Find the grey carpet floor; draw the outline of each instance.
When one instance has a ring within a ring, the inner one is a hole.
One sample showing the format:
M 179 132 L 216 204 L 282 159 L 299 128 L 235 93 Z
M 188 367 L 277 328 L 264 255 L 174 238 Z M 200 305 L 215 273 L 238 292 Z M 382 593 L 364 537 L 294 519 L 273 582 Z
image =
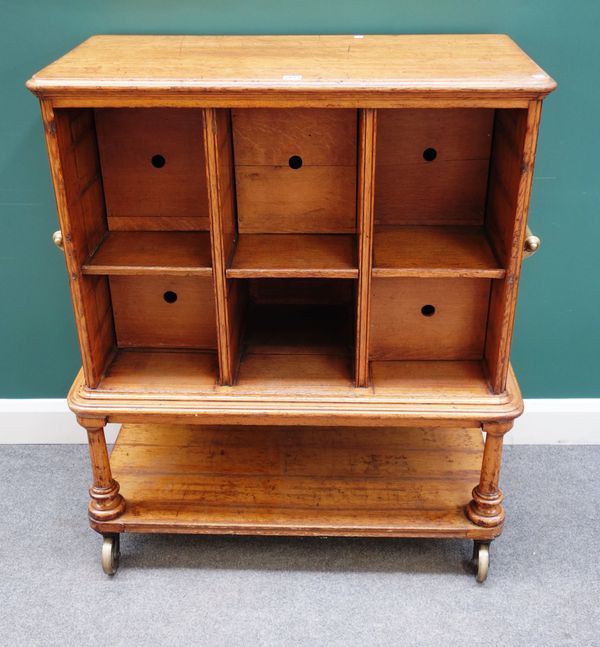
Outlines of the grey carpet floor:
M 121 569 L 112 580 L 102 573 L 99 561 L 101 538 L 87 527 L 86 510 L 89 466 L 85 446 L 0 446 L 0 642 L 1 646 L 66 645 L 128 645 L 288 646 L 479 645 L 510 646 L 600 645 L 600 568 L 597 553 L 600 543 L 600 447 L 506 447 L 502 479 L 508 518 L 504 534 L 493 544 L 490 577 L 484 585 L 477 585 L 467 565 L 472 545 L 467 541 L 158 536 L 123 536 Z

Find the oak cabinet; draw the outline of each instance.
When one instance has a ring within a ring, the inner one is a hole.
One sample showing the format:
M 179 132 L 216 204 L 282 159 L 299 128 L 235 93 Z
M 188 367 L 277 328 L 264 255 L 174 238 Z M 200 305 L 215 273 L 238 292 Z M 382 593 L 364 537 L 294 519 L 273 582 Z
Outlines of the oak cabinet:
M 486 577 L 488 543 L 501 533 L 504 518 L 498 481 L 503 437 L 523 408 L 508 356 L 522 259 L 540 243 L 526 228 L 541 102 L 556 84 L 506 36 L 354 36 L 319 37 L 95 36 L 32 77 L 27 86 L 40 98 L 60 224 L 55 240 L 64 248 L 84 365 L 69 394 L 69 403 L 89 436 L 94 480 L 89 511 L 92 528 L 104 535 L 103 564 L 107 573 L 115 570 L 120 532 L 166 532 L 461 537 L 476 540 L 480 581 Z M 110 460 L 102 429 L 107 421 L 124 423 Z

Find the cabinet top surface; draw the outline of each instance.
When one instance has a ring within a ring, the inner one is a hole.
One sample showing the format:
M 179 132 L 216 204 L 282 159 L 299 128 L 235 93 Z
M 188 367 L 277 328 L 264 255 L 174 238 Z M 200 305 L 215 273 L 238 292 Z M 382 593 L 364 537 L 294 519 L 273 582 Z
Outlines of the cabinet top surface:
M 436 94 L 451 98 L 503 97 L 538 98 L 553 90 L 556 83 L 506 35 L 346 35 L 324 36 L 183 36 L 100 35 L 92 37 L 32 77 L 27 85 L 34 93 L 51 98 L 102 93 L 116 96 L 191 95 L 257 93 L 296 96 L 330 96 L 336 93 L 357 99 L 371 94 L 381 97 L 398 96 Z

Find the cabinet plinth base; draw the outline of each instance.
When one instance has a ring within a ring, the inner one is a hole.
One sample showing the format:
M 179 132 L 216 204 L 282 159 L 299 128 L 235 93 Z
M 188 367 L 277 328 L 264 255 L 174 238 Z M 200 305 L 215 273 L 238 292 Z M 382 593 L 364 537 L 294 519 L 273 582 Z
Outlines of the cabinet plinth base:
M 447 537 L 490 540 L 499 535 L 502 527 L 485 528 L 472 523 L 464 512 L 479 477 L 483 450 L 482 435 L 479 429 L 447 428 L 378 428 L 197 426 L 187 425 L 123 425 L 111 457 L 112 470 L 128 507 L 117 519 L 92 519 L 91 526 L 103 534 L 125 532 L 224 534 L 426 537 Z

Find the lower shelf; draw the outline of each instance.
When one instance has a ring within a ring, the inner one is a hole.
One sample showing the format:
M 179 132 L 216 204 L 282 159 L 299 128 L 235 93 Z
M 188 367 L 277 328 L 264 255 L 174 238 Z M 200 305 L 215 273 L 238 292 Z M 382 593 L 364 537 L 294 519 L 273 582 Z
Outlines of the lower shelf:
M 111 457 L 114 478 L 119 482 L 127 507 L 121 518 L 108 522 L 92 522 L 92 526 L 101 532 L 197 533 L 236 534 L 453 537 L 490 540 L 502 530 L 481 528 L 468 521 L 463 511 L 479 478 L 483 448 L 480 429 L 419 428 L 239 427 L 176 425 L 123 425 Z
M 257 340 L 247 347 L 247 353 L 242 360 L 236 385 L 222 389 L 217 386 L 217 355 L 209 352 L 173 351 L 120 350 L 107 370 L 97 390 L 90 392 L 95 400 L 115 393 L 147 395 L 154 393 L 173 393 L 206 395 L 217 392 L 239 397 L 250 393 L 272 395 L 279 392 L 295 393 L 298 397 L 311 391 L 327 395 L 344 393 L 350 396 L 368 398 L 372 395 L 386 397 L 424 398 L 429 400 L 469 398 L 473 402 L 484 402 L 492 397 L 482 361 L 371 361 L 371 386 L 365 389 L 357 389 L 353 386 L 351 360 L 341 347 L 314 344 L 310 347 L 286 346 L 285 341 L 268 349 Z

